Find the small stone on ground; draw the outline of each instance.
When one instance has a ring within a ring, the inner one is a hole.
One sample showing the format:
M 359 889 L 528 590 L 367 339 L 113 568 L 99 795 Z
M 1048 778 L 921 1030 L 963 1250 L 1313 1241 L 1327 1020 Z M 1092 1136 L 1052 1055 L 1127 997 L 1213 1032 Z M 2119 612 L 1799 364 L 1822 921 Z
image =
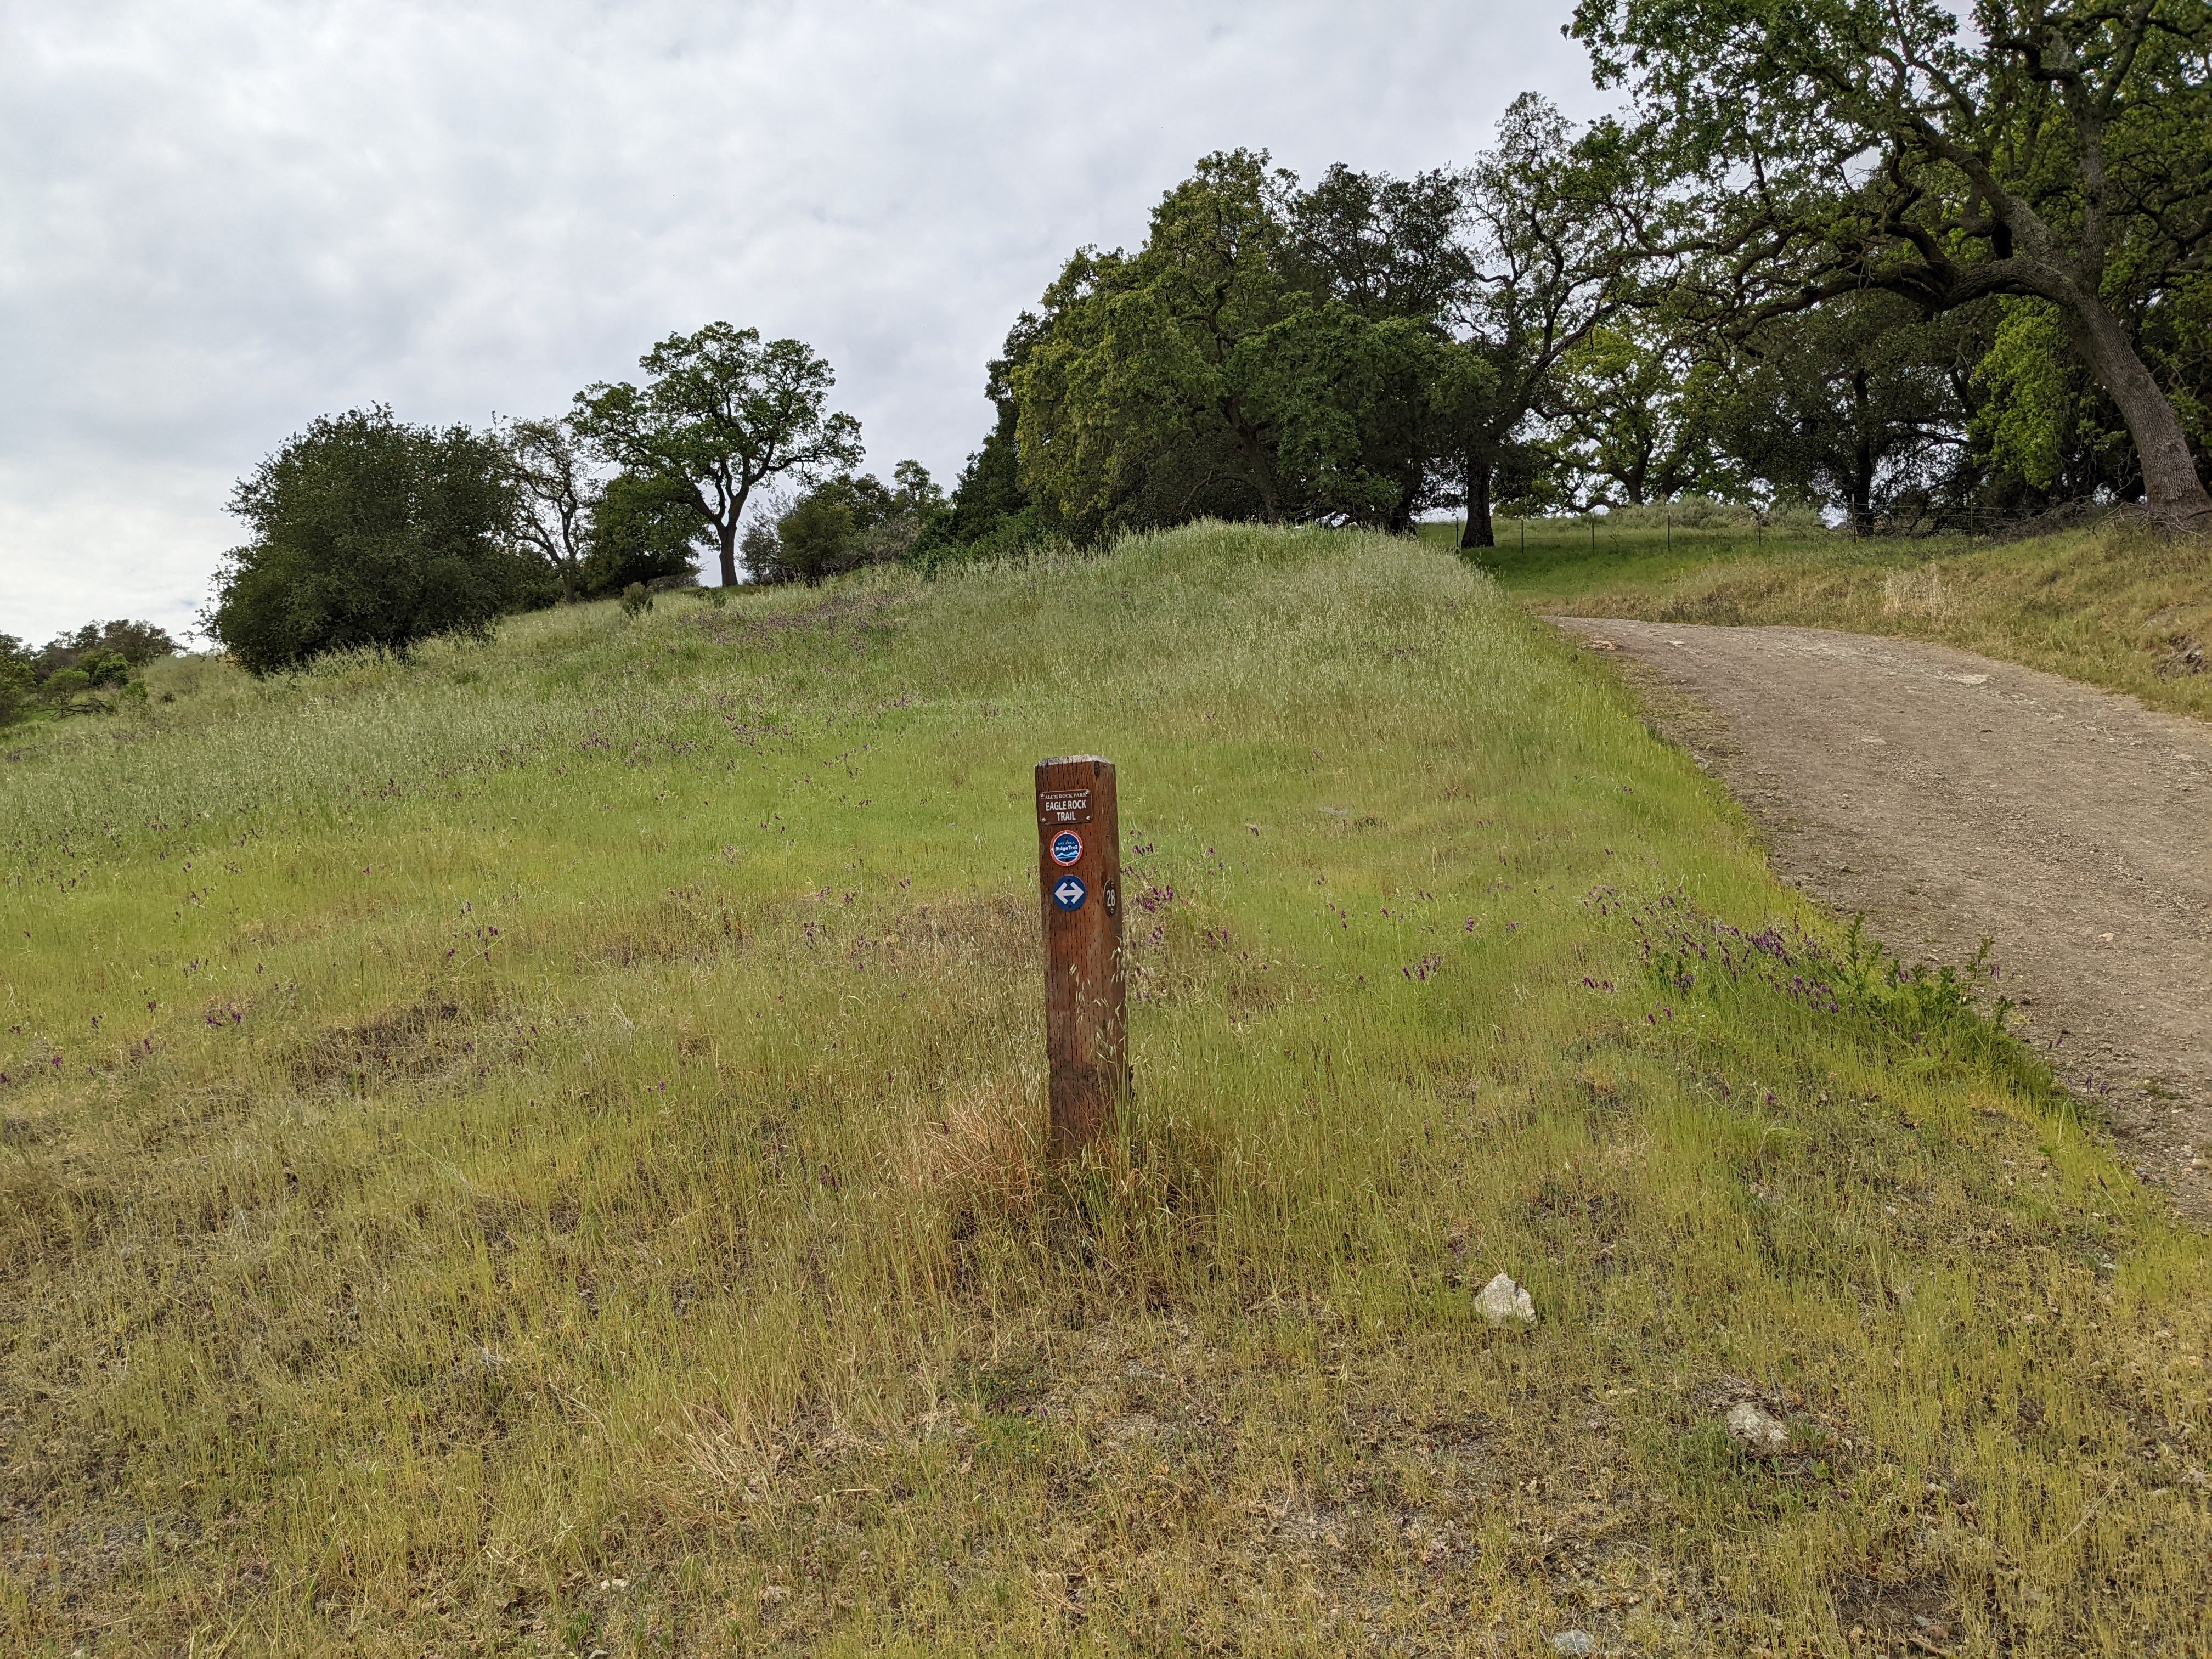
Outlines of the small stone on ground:
M 1498 1273 L 1477 1296 L 1477 1307 L 1493 1327 L 1512 1320 L 1532 1324 L 1537 1320 L 1530 1293 L 1504 1272 Z
M 1763 1408 L 1747 1401 L 1731 1406 L 1723 1419 L 1726 1431 L 1739 1444 L 1753 1452 L 1764 1454 L 1778 1452 L 1787 1447 L 1790 1434 L 1785 1425 Z

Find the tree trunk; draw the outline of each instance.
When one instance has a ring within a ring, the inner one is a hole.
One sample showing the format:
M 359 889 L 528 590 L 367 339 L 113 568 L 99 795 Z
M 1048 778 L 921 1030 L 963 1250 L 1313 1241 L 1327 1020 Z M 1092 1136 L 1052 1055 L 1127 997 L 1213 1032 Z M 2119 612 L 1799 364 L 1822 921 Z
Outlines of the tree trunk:
M 716 502 L 709 500 L 704 489 L 695 483 L 694 494 L 702 512 L 717 529 L 720 549 L 721 586 L 732 588 L 739 584 L 736 551 L 740 526 L 754 480 L 741 479 L 731 497 L 720 502 L 722 511 L 716 511 Z
M 1869 434 L 1869 375 L 1862 369 L 1852 376 L 1852 398 L 1855 432 L 1849 503 L 1854 537 L 1863 539 L 1872 537 L 1874 527 L 1871 498 L 1876 465 Z
M 1470 457 L 1467 464 L 1465 475 L 1467 519 L 1459 545 L 1463 549 L 1495 547 L 1490 497 L 1492 463 L 1486 456 L 1479 459 Z
M 2140 460 L 2148 503 L 2161 518 L 2178 525 L 2212 517 L 2212 495 L 2199 479 L 2174 407 L 2137 355 L 2117 319 L 2094 296 L 2075 294 L 2059 306 L 2062 322 L 2071 340 L 2112 398 L 2126 422 Z
M 1261 497 L 1265 521 L 1273 526 L 1287 522 L 1273 456 L 1255 427 L 1243 417 L 1240 405 L 1232 398 L 1222 406 L 1221 412 L 1231 431 L 1244 461 L 1249 479 Z
M 1271 526 L 1280 526 L 1287 520 L 1265 450 L 1256 435 L 1239 432 L 1239 441 L 1245 453 L 1250 475 L 1261 500 L 1265 521 Z
M 576 522 L 580 508 L 572 505 L 562 507 L 561 520 L 562 556 L 559 561 L 562 582 L 564 604 L 572 605 L 577 602 L 577 592 L 582 552 L 579 546 Z

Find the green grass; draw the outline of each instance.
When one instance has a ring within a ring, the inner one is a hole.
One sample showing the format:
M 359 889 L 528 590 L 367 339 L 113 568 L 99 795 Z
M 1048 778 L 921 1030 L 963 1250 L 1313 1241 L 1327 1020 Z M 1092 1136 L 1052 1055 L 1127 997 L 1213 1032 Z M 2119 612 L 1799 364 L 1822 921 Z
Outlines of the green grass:
M 1820 532 L 1764 529 L 1752 525 L 1706 527 L 1627 526 L 1602 520 L 1497 520 L 1494 526 L 1497 545 L 1468 555 L 1510 593 L 1528 601 L 1565 599 L 1598 588 L 1629 583 L 1656 586 L 1722 564 L 1832 550 L 1839 539 Z M 1439 523 L 1420 526 L 1421 538 L 1441 548 L 1456 548 L 1460 526 Z
M 1649 737 L 1625 692 L 1456 557 L 1403 540 L 1201 526 L 1078 560 L 661 605 L 634 625 L 605 605 L 518 619 L 498 642 L 252 684 L 209 661 L 166 665 L 147 713 L 52 727 L 1 766 L 0 985 L 0 1650 L 33 1654 L 1547 1651 L 1567 1628 L 1636 1653 L 2200 1651 L 2207 1645 L 2209 1245 L 2166 1221 L 2014 1048 L 1942 987 L 1888 985 L 1768 874 L 1739 817 L 1684 757 Z M 1128 856 L 1136 1097 L 1121 1140 L 1079 1170 L 1043 1170 L 1031 764 L 1091 749 L 1117 761 Z M 1492 1331 L 1471 1299 L 1501 1269 L 1531 1287 L 1539 1324 Z M 1753 1457 L 1720 1425 L 1747 1397 L 1787 1421 L 1787 1449 Z
M 1598 527 L 1594 551 L 1588 523 L 1500 521 L 1498 547 L 1473 556 L 1505 589 L 1540 611 L 1696 623 L 1802 625 L 1928 639 L 2118 690 L 2171 712 L 2212 718 L 2212 682 L 2204 647 L 2212 643 L 2212 539 L 2172 540 L 2146 526 L 2112 526 L 2007 543 L 1959 538 L 1855 539 L 1843 535 L 1681 530 Z M 1449 526 L 1426 529 L 1441 541 Z

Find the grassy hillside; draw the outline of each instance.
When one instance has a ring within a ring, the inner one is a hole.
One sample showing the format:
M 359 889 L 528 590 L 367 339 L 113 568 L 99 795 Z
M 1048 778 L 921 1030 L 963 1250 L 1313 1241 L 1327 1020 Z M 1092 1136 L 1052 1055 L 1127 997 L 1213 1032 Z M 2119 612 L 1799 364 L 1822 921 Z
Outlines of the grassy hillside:
M 1834 535 L 1756 536 L 1747 531 L 1600 530 L 1593 544 L 1586 525 L 1507 525 L 1499 529 L 1500 546 L 1479 556 L 1506 588 L 1546 611 L 1688 623 L 1795 624 L 1928 639 L 2130 694 L 2153 708 L 2212 718 L 2212 680 L 2205 649 L 2212 641 L 2212 539 L 2175 540 L 2147 526 L 2109 526 L 2002 544 L 1959 538 L 1856 540 Z
M 518 620 L 498 642 L 252 684 L 209 662 L 169 665 L 144 717 L 71 723 L 1 765 L 0 982 L 0 1650 L 39 1654 L 1548 1651 L 1570 1630 L 1632 1653 L 2187 1653 L 2209 1644 L 2212 1245 L 2170 1224 L 2010 1047 L 1941 985 L 1892 985 L 1767 874 L 1738 817 L 1683 757 L 1650 738 L 1620 690 L 1456 558 L 1405 541 L 1197 527 L 1098 558 L 704 601 L 669 599 L 635 624 L 605 605 Z M 1031 764 L 1085 749 L 1118 762 L 1127 848 L 1137 1095 L 1123 1144 L 1064 1176 L 1043 1168 Z M 1535 1327 L 1491 1329 L 1472 1298 L 1500 1270 L 1530 1286 Z M 1723 1426 L 1746 1403 L 1783 1424 L 1784 1443 L 1747 1451 Z

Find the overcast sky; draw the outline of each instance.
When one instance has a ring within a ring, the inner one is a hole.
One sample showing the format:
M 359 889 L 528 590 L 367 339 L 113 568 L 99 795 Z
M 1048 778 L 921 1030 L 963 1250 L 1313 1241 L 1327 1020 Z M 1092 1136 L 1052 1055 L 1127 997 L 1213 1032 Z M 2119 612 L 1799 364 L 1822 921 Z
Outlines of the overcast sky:
M 718 319 L 810 342 L 838 371 L 836 404 L 860 417 L 876 471 L 911 455 L 948 483 L 989 423 L 982 364 L 1076 246 L 1136 244 L 1156 199 L 1208 150 L 1252 145 L 1308 175 L 1335 160 L 1399 173 L 1467 160 L 1516 93 L 1543 90 L 1578 117 L 1597 110 L 1579 49 L 1559 36 L 1565 2 L 1218 4 L 811 3 L 465 4 L 0 0 L 0 631 L 41 641 L 66 625 L 125 615 L 188 627 L 237 528 L 223 510 L 233 481 L 316 415 L 381 400 L 407 421 L 445 422 L 558 411 L 587 382 L 628 376 L 651 341 Z

